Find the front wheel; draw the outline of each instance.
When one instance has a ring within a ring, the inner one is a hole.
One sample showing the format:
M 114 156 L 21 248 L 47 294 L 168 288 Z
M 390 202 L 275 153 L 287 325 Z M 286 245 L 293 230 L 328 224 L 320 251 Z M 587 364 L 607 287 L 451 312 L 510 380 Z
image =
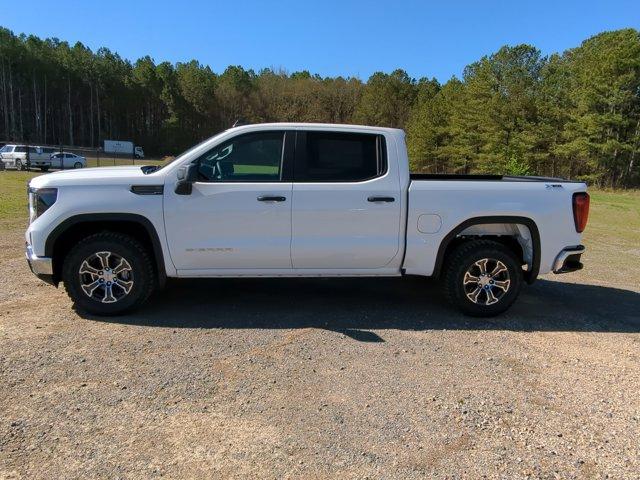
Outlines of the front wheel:
M 78 308 L 89 313 L 99 315 L 117 315 L 133 309 L 144 303 L 152 293 L 155 285 L 153 265 L 148 250 L 134 238 L 124 234 L 113 232 L 103 232 L 87 237 L 74 246 L 64 260 L 62 276 L 68 294 Z
M 80 162 L 75 162 L 74 167 L 74 169 L 78 169 L 83 167 L 83 164 Z
M 42 166 L 44 167 L 40 167 L 40 170 L 43 172 L 47 172 L 49 169 L 49 167 L 47 166 Z
M 518 297 L 522 284 L 522 263 L 511 250 L 500 243 L 488 240 L 477 240 L 464 243 L 452 252 L 447 262 L 444 277 L 444 285 L 445 293 L 449 301 L 467 315 L 479 317 L 489 317 L 497 315 L 507 310 Z

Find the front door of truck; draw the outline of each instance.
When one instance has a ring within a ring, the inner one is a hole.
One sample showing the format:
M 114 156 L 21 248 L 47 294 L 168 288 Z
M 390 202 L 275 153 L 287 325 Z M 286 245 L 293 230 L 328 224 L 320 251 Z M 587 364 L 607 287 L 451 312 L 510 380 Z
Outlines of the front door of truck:
M 294 171 L 292 228 L 292 261 L 294 269 L 353 270 L 383 268 L 391 263 L 398 254 L 402 202 L 400 196 L 399 175 L 396 163 L 388 162 L 386 140 L 384 135 L 338 131 L 298 131 L 297 138 Z
M 233 270 L 241 270 L 249 274 L 251 270 L 278 269 L 290 269 L 292 183 L 284 174 L 285 152 L 294 148 L 287 149 L 288 142 L 293 142 L 293 135 L 283 131 L 260 131 L 238 135 L 213 148 L 198 159 L 198 179 L 189 195 L 178 195 L 171 186 L 165 189 L 165 226 L 172 261 L 182 275 L 196 274 L 200 271 L 219 269 L 231 274 Z

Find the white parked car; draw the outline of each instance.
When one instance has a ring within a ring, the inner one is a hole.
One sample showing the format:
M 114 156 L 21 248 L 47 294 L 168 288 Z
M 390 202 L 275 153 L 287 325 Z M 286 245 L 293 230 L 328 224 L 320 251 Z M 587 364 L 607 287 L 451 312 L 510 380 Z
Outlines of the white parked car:
M 77 155 L 73 153 L 65 152 L 56 152 L 50 155 L 51 168 L 64 169 L 77 169 L 86 167 L 86 158 L 82 156 Z
M 581 234 L 587 222 L 589 199 L 584 183 L 551 178 L 486 175 L 410 175 L 404 132 L 398 129 L 342 125 L 289 123 L 250 125 L 231 128 L 185 152 L 169 165 L 82 169 L 35 177 L 29 184 L 30 223 L 25 236 L 28 263 L 35 274 L 56 286 L 61 280 L 78 308 L 95 314 L 114 315 L 140 305 L 170 277 L 335 277 L 416 275 L 441 278 L 447 298 L 465 314 L 492 317 L 510 308 L 525 283 L 533 283 L 539 274 L 571 272 L 582 268 Z

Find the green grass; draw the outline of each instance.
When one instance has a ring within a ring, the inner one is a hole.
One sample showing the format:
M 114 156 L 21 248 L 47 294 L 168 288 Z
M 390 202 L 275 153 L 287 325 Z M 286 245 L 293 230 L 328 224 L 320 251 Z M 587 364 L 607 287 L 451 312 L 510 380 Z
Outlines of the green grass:
M 141 166 L 146 165 L 154 165 L 163 163 L 163 160 L 149 159 L 140 159 L 136 160 L 123 158 L 100 158 L 99 161 L 95 158 L 87 158 L 87 167 L 123 166 L 130 165 L 137 165 Z
M 585 234 L 586 240 L 602 240 L 614 234 L 616 241 L 635 244 L 635 247 L 640 249 L 640 190 L 630 190 L 628 191 L 590 191 L 591 200 L 589 221 Z
M 8 171 L 0 171 L 0 226 L 5 227 L 13 225 L 26 225 L 28 218 L 27 182 L 32 178 L 42 174 L 39 172 L 23 172 L 6 170 Z
M 261 174 L 278 175 L 279 170 L 279 166 L 261 165 L 234 165 L 234 172 L 240 174 Z

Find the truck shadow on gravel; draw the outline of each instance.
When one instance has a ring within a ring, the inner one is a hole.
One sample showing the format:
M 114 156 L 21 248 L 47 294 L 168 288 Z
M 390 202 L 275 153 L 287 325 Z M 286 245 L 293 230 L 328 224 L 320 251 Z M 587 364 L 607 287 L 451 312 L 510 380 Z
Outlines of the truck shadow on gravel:
M 92 320 L 155 327 L 180 328 L 224 328 L 289 329 L 314 327 L 340 332 L 358 341 L 379 342 L 384 340 L 371 330 L 397 329 L 410 330 L 447 329 L 537 331 L 640 332 L 640 294 L 632 291 L 599 286 L 539 280 L 532 286 L 525 286 L 519 299 L 507 313 L 492 319 L 478 319 L 463 316 L 444 300 L 437 282 L 427 279 L 406 277 L 386 279 L 215 279 L 174 281 L 139 311 L 121 317 L 101 318 L 81 315 Z

